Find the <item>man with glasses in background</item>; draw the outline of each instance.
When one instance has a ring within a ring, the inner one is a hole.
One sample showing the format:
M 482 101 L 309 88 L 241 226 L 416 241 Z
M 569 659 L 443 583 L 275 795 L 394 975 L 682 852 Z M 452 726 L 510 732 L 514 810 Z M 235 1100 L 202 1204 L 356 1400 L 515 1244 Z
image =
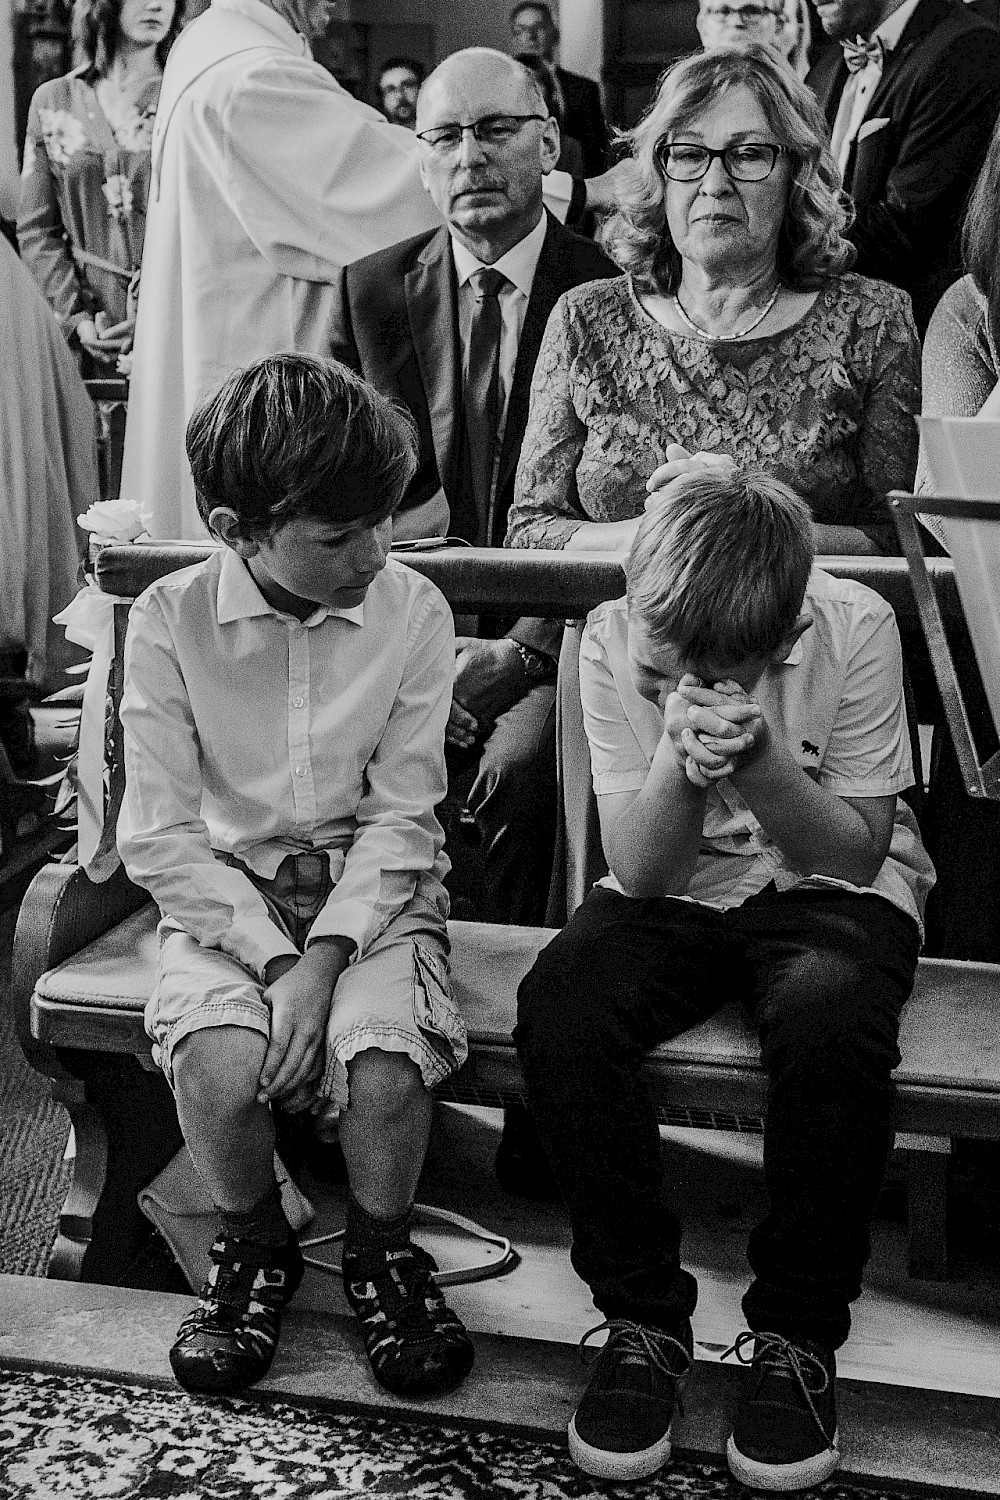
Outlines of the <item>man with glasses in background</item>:
M 331 301 L 330 285 L 345 264 L 438 222 L 419 178 L 420 149 L 411 130 L 399 127 L 345 91 L 312 55 L 311 44 L 324 36 L 340 0 L 213 0 L 206 11 L 184 28 L 167 61 L 152 142 L 152 177 L 125 439 L 121 492 L 141 497 L 153 537 L 204 539 L 184 448 L 185 425 L 198 399 L 217 388 L 231 371 L 278 352 L 321 352 Z M 547 179 L 547 201 L 564 217 L 575 208 L 608 206 L 612 183 L 590 185 L 557 171 Z
M 769 45 L 784 55 L 784 30 L 783 7 L 779 0 L 702 0 L 695 21 L 704 50 L 725 46 L 737 46 L 752 42 Z
M 537 80 L 525 67 L 499 52 L 474 47 L 452 55 L 431 74 L 418 97 L 417 119 L 422 181 L 446 226 L 355 262 L 338 279 L 330 351 L 412 412 L 419 434 L 419 468 L 397 519 L 410 537 L 447 532 L 480 547 L 502 545 L 527 415 L 532 374 L 549 313 L 562 292 L 589 280 L 616 275 L 618 270 L 596 245 L 566 230 L 542 206 L 542 182 L 560 155 L 559 127 L 545 107 Z M 447 733 L 451 795 L 464 779 L 471 782 L 465 798 L 482 850 L 482 917 L 491 921 L 538 924 L 543 920 L 551 867 L 555 820 L 555 681 L 561 622 L 525 619 L 480 621 L 478 631 L 459 631 L 454 701 Z M 533 1168 L 530 1150 L 523 1174 L 515 1163 L 506 1184 L 524 1187 Z M 525 1156 L 511 1146 L 512 1126 L 500 1159 Z
M 424 77 L 424 67 L 415 59 L 402 56 L 393 56 L 384 61 L 379 73 L 378 86 L 382 112 L 390 122 L 411 130 L 415 129 L 417 96 Z
M 598 83 L 568 70 L 554 61 L 560 32 L 547 3 L 528 0 L 515 6 L 509 15 L 513 54 L 531 54 L 543 60 L 552 70 L 563 101 L 564 109 L 563 125 L 566 134 L 580 141 L 583 148 L 585 177 L 604 172 L 610 139 L 610 131 L 605 117 Z

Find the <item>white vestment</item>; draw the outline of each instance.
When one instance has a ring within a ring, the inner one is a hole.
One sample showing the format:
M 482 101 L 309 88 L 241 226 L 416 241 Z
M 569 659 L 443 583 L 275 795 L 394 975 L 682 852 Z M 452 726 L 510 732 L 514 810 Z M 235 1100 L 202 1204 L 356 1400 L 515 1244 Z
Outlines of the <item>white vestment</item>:
M 312 56 L 304 38 L 262 0 L 213 0 L 209 9 L 182 31 L 167 60 L 153 136 L 151 186 L 129 399 L 121 495 L 138 500 L 149 516 L 149 534 L 159 538 L 201 538 L 206 532 L 197 514 L 184 445 L 185 424 L 198 399 L 218 386 L 232 370 L 286 349 L 325 354 L 331 284 L 343 264 L 439 224 L 439 216 L 420 183 L 416 137 L 348 94 Z M 554 208 L 565 218 L 571 184 L 564 174 L 553 174 Z

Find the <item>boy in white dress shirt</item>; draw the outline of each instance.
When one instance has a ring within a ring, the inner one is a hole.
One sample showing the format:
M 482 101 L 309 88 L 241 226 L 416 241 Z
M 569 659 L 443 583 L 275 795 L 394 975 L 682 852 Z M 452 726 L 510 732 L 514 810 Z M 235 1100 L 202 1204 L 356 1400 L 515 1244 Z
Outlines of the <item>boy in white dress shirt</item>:
M 155 1053 L 173 1088 L 185 1141 L 220 1213 L 210 1275 L 169 1356 L 180 1384 L 200 1392 L 235 1392 L 264 1375 L 276 1349 L 282 1311 L 302 1279 L 303 1259 L 282 1210 L 274 1169 L 273 1107 L 336 1115 L 350 1182 L 343 1278 L 376 1380 L 398 1394 L 418 1398 L 452 1389 L 472 1368 L 473 1344 L 432 1280 L 433 1260 L 409 1239 L 410 1213 L 428 1141 L 432 1087 L 466 1058 L 466 1032 L 448 994 L 444 839 L 434 809 L 445 793 L 444 731 L 451 703 L 455 635 L 449 607 L 436 587 L 388 556 L 394 510 L 414 473 L 416 447 L 407 419 L 371 387 L 332 360 L 281 354 L 236 372 L 191 417 L 186 442 L 201 515 L 225 548 L 205 562 L 160 579 L 130 611 L 123 706 L 127 782 L 118 840 L 128 874 L 152 894 L 161 909 L 159 982 L 145 1014 Z

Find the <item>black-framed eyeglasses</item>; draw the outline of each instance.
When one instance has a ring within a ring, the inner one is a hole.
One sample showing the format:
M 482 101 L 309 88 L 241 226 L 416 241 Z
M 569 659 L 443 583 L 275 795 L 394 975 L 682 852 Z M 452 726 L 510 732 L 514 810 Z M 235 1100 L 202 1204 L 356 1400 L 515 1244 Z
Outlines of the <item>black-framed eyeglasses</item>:
M 735 181 L 748 182 L 762 181 L 771 175 L 779 157 L 787 152 L 787 147 L 761 142 L 741 142 L 719 149 L 710 149 L 699 144 L 680 141 L 660 141 L 655 148 L 655 154 L 665 174 L 670 180 L 682 182 L 698 181 L 707 174 L 714 159 L 720 158 L 728 175 Z
M 471 131 L 476 141 L 483 145 L 502 147 L 513 141 L 525 123 L 534 120 L 544 122 L 548 117 L 532 113 L 521 115 L 500 114 L 487 116 L 465 125 L 457 123 L 448 123 L 417 133 L 417 139 L 425 143 L 440 154 L 448 154 L 459 149 L 467 131 Z
M 702 13 L 724 23 L 734 20 L 750 23 L 759 22 L 768 17 L 777 18 L 782 14 L 779 8 L 750 4 L 743 6 L 729 6 L 724 4 L 719 6 L 703 7 Z

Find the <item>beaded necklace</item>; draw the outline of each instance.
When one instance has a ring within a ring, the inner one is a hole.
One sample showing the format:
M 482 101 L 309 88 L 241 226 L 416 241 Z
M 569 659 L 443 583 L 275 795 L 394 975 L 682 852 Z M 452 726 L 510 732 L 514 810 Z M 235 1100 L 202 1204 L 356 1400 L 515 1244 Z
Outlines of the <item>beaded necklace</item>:
M 779 282 L 765 307 L 744 329 L 729 335 L 711 334 L 689 317 L 676 294 L 672 294 L 672 302 L 681 319 L 697 334 L 710 341 L 738 341 L 746 339 L 768 315 L 776 303 L 781 287 Z

